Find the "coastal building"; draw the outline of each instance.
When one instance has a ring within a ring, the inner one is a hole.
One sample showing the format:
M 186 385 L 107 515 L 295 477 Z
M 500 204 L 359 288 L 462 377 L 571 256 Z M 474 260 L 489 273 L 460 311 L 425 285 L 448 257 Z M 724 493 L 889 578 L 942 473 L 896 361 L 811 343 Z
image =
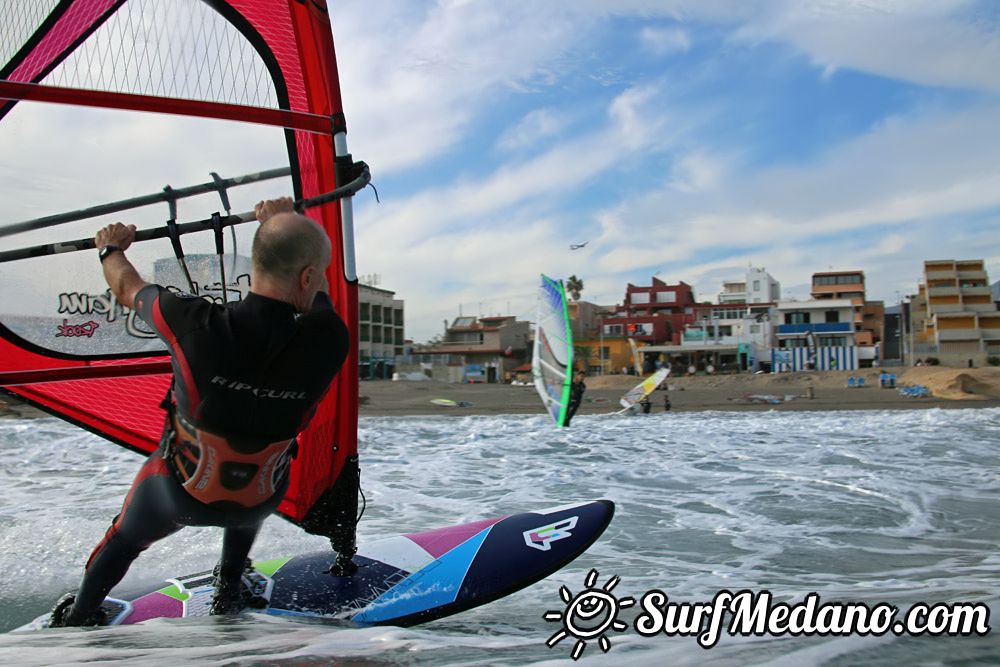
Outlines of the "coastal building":
M 585 370 L 588 375 L 597 375 L 620 374 L 626 368 L 629 373 L 633 372 L 633 356 L 628 336 L 618 334 L 594 338 L 574 339 L 574 364 L 577 369 Z
M 423 367 L 431 370 L 433 377 L 452 382 L 498 382 L 511 380 L 515 369 L 530 361 L 531 327 L 530 322 L 517 320 L 515 316 L 498 316 L 485 317 L 459 316 L 449 326 L 446 321 L 444 334 L 438 342 L 414 348 L 413 357 L 423 362 Z
M 599 375 L 619 373 L 625 364 L 631 366 L 631 351 L 628 342 L 628 330 L 631 323 L 631 336 L 645 329 L 635 322 L 622 321 L 618 314 L 619 306 L 603 306 L 584 301 L 569 301 L 568 308 L 574 343 L 574 365 L 579 369 L 584 370 L 590 375 Z M 609 326 L 605 327 L 605 320 L 610 320 Z
M 358 339 L 359 361 L 359 378 L 364 379 L 382 379 L 391 378 L 397 364 L 397 357 L 404 355 L 404 301 L 394 297 L 396 292 L 360 283 L 358 287 L 359 309 L 359 326 Z
M 648 345 L 669 344 L 679 344 L 685 326 L 694 321 L 694 308 L 697 304 L 692 287 L 682 281 L 676 284 L 668 284 L 653 276 L 649 286 L 638 286 L 628 283 L 622 304 L 613 308 L 614 312 L 606 315 L 601 319 L 603 337 L 625 336 L 634 338 L 638 342 Z
M 718 304 L 756 304 L 777 302 L 781 298 L 780 285 L 764 268 L 755 268 L 751 266 L 747 271 L 743 281 L 727 281 L 723 283 L 723 289 L 718 296 Z
M 904 321 L 902 315 L 903 309 L 901 305 L 885 307 L 884 322 L 884 338 L 882 342 L 882 356 L 884 360 L 898 363 L 904 360 L 904 350 L 905 338 L 903 328 Z
M 917 360 L 931 355 L 947 366 L 984 365 L 990 356 L 1000 356 L 1000 312 L 994 299 L 983 260 L 930 260 L 924 262 L 923 282 L 919 285 L 917 294 L 911 297 L 910 331 L 913 338 L 910 364 Z
M 578 340 L 598 336 L 603 318 L 615 311 L 614 307 L 602 306 L 586 301 L 568 301 L 567 308 L 574 340 Z
M 881 344 L 885 336 L 884 305 L 882 301 L 866 301 L 865 272 L 858 270 L 843 271 L 819 272 L 812 275 L 811 295 L 813 299 L 820 300 L 832 299 L 837 300 L 849 299 L 853 306 L 854 345 L 858 347 L 857 353 L 861 367 L 872 366 L 875 360 L 883 359 Z
M 790 301 L 778 302 L 775 307 L 776 321 L 775 333 L 776 344 L 771 351 L 771 372 L 810 370 L 854 370 L 859 367 L 858 352 L 854 330 L 857 322 L 856 301 L 850 298 L 835 299 L 828 298 L 805 301 Z
M 722 303 L 718 304 L 701 304 L 694 306 L 694 321 L 686 326 L 679 345 L 654 345 L 645 347 L 640 350 L 646 360 L 646 370 L 650 372 L 657 362 L 670 365 L 674 373 L 681 374 L 689 372 L 692 367 L 697 372 L 709 369 L 718 372 L 756 371 L 763 365 L 769 367 L 773 334 L 770 311 L 774 303 Z

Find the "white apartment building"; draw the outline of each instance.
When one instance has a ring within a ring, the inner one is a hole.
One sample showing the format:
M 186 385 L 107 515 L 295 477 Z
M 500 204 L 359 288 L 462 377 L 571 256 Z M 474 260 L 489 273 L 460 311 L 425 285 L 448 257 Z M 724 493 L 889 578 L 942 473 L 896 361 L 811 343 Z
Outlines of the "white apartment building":
M 727 281 L 723 283 L 723 291 L 718 294 L 718 303 L 722 304 L 737 303 L 744 304 L 769 303 L 778 301 L 780 297 L 780 283 L 773 278 L 764 268 L 749 267 L 742 281 Z

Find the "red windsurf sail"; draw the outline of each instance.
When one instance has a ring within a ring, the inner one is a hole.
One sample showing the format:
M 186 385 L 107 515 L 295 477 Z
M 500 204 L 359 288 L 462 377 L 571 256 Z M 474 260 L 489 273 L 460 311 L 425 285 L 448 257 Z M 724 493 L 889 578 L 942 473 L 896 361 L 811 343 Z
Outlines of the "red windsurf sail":
M 221 186 L 207 205 L 190 204 L 191 217 L 206 218 L 222 204 L 249 211 L 258 199 L 291 193 L 300 200 L 338 188 L 338 163 L 349 163 L 330 17 L 323 0 L 41 0 L 0 10 L 0 20 L 11 26 L 12 41 L 0 47 L 0 155 L 32 156 L 45 149 L 46 133 L 28 134 L 23 128 L 59 113 L 66 123 L 53 123 L 46 131 L 63 131 L 50 165 L 60 176 L 39 175 L 37 181 L 51 180 L 26 211 L 46 213 L 38 203 L 59 200 L 66 182 L 99 200 L 119 198 L 123 180 L 139 180 L 141 170 L 157 187 L 188 168 L 204 174 L 258 141 L 238 138 L 226 143 L 228 127 L 254 123 L 272 154 L 286 161 L 291 181 L 241 197 Z M 7 236 L 0 221 L 0 252 L 42 241 L 51 244 L 44 256 L 0 263 L 4 300 L 0 305 L 0 386 L 52 413 L 136 451 L 147 453 L 156 449 L 163 422 L 161 403 L 170 381 L 166 352 L 136 316 L 119 306 L 95 279 L 101 275 L 93 253 L 60 253 L 59 240 L 90 235 L 107 221 L 90 220 Z M 300 453 L 293 464 L 289 493 L 278 511 L 315 532 L 328 533 L 322 522 L 307 521 L 311 508 L 330 490 L 348 459 L 357 454 L 357 350 L 354 335 L 350 355 L 300 441 Z M 328 275 L 334 305 L 352 332 L 357 331 L 357 294 L 349 198 L 308 209 L 307 214 L 320 222 L 333 242 L 333 258 Z M 249 231 L 243 234 L 244 255 L 232 245 L 224 257 L 226 296 L 222 298 L 212 239 L 184 241 L 197 289 L 207 298 L 239 299 L 248 287 Z M 176 255 L 164 239 L 136 253 L 139 271 L 149 280 L 186 287 L 176 276 Z M 116 141 L 126 132 L 129 152 L 148 150 L 141 169 L 101 175 L 102 146 Z M 187 204 L 172 201 L 145 218 L 147 226 L 161 226 Z M 83 156 L 73 172 L 74 150 Z M 171 162 L 184 162 L 184 169 L 171 169 Z

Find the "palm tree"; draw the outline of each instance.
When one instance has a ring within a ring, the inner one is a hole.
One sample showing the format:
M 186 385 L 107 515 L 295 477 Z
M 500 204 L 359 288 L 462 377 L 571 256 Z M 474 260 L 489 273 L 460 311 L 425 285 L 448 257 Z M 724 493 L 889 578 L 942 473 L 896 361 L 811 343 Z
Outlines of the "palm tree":
M 581 293 L 584 288 L 584 281 L 572 274 L 565 282 L 565 288 L 574 301 L 579 301 Z
M 586 373 L 589 370 L 594 350 L 591 347 L 583 345 L 574 345 L 574 362 L 575 370 Z

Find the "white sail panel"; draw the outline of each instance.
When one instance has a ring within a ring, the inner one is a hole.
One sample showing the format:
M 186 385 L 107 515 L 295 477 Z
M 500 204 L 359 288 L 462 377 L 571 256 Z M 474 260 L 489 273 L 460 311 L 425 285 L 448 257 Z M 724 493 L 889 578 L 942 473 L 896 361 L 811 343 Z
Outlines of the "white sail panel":
M 565 426 L 573 368 L 573 343 L 564 285 L 542 274 L 538 297 L 538 311 L 532 363 L 534 383 L 546 409 L 558 426 Z

